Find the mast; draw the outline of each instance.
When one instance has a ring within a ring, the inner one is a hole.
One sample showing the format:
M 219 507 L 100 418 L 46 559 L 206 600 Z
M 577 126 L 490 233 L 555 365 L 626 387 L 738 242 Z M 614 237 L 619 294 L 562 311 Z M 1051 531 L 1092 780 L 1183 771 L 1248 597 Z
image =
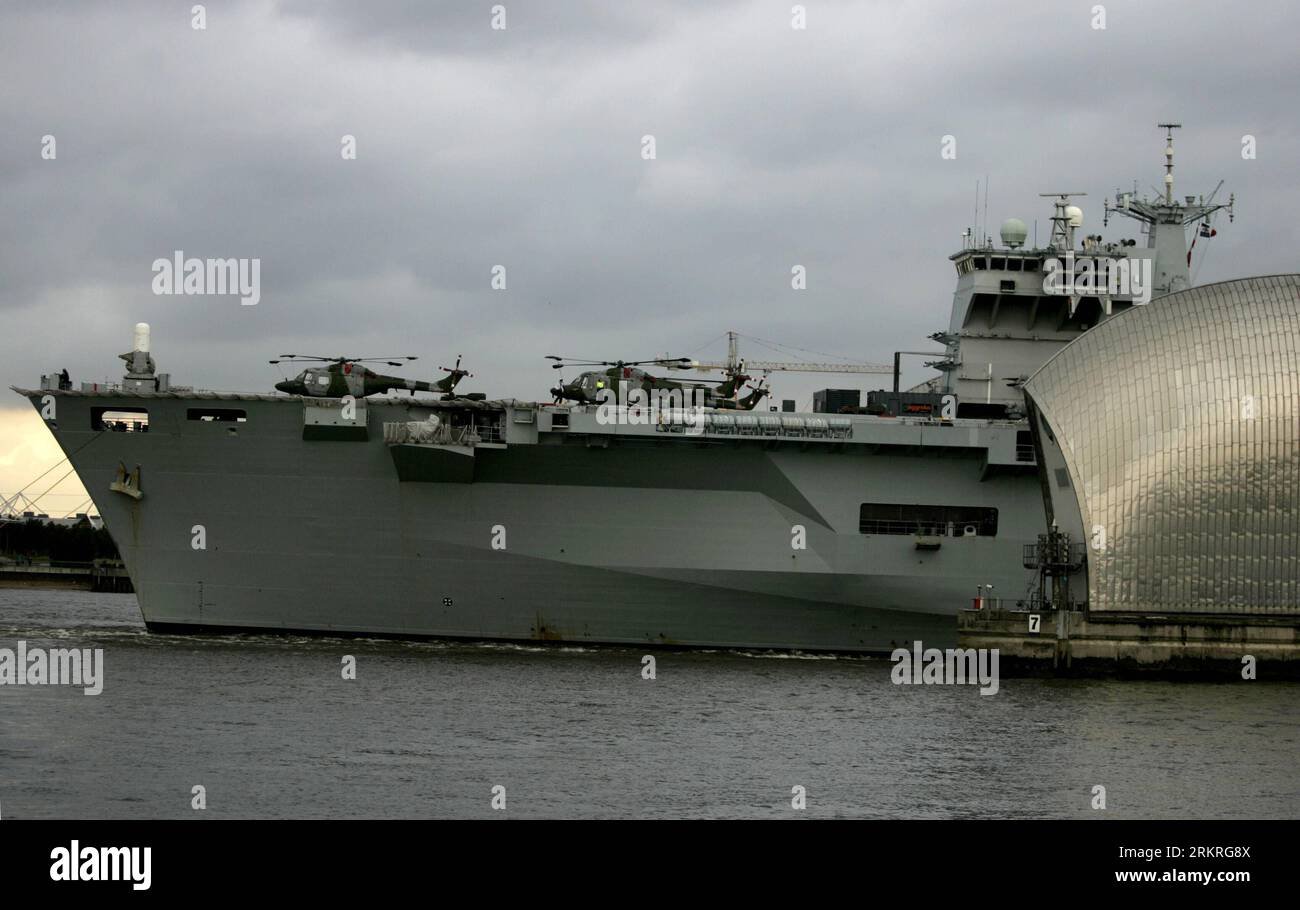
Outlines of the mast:
M 1052 230 L 1049 247 L 1059 250 L 1069 251 L 1074 249 L 1074 231 L 1082 222 L 1082 212 L 1076 207 L 1069 204 L 1072 197 L 1088 195 L 1082 192 L 1062 192 L 1060 193 L 1040 193 L 1040 197 L 1057 197 L 1054 203 L 1054 213 L 1052 217 Z
M 1181 127 L 1176 123 L 1162 123 L 1157 125 L 1166 131 L 1164 198 L 1140 199 L 1132 192 L 1117 192 L 1114 203 L 1106 201 L 1103 223 L 1107 224 L 1112 213 L 1128 217 L 1147 225 L 1147 247 L 1154 250 L 1154 292 L 1158 295 L 1186 289 L 1190 286 L 1189 260 L 1185 229 L 1187 225 L 1203 222 L 1216 212 L 1226 209 L 1232 222 L 1235 194 L 1231 195 L 1227 203 L 1213 204 L 1214 193 L 1209 199 L 1189 195 L 1179 202 L 1173 195 L 1174 148 L 1172 131 Z
M 1166 130 L 1166 138 L 1167 142 L 1165 151 L 1166 163 L 1166 174 L 1164 179 L 1166 204 L 1173 204 L 1173 199 L 1172 191 L 1173 187 L 1173 158 L 1174 154 L 1173 143 L 1173 130 L 1181 128 L 1181 124 L 1173 123 L 1163 123 L 1156 126 Z

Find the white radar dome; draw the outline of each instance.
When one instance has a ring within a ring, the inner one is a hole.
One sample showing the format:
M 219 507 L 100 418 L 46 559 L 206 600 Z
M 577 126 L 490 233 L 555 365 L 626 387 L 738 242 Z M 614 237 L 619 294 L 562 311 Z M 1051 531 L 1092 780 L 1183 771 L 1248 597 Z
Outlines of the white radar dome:
M 134 328 L 134 342 L 133 351 L 149 352 L 150 348 L 150 328 L 149 324 L 141 322 L 136 324 Z
M 1083 210 L 1077 206 L 1071 205 L 1066 207 L 1065 212 L 1069 222 L 1070 226 L 1077 228 L 1081 226 L 1083 222 Z
M 1028 231 L 1025 222 L 1017 218 L 1007 218 L 1000 227 L 1000 236 L 1004 245 L 1011 248 L 1020 248 L 1026 240 Z

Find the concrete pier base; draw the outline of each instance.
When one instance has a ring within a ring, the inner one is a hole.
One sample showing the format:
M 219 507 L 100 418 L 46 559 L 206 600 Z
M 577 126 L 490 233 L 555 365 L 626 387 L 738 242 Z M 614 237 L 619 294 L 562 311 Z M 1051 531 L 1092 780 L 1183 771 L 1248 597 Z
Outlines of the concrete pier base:
M 132 593 L 134 589 L 128 573 L 120 563 L 106 564 L 97 562 L 80 565 L 0 565 L 0 588 L 13 587 L 48 587 L 74 589 L 87 589 L 98 592 Z
M 961 611 L 958 616 L 959 648 L 998 648 L 1001 675 L 1094 676 L 1191 676 L 1242 679 L 1244 669 L 1251 665 L 1256 679 L 1300 679 L 1300 617 L 1152 615 L 1133 614 L 1100 616 L 1079 611 L 1015 611 L 993 609 Z

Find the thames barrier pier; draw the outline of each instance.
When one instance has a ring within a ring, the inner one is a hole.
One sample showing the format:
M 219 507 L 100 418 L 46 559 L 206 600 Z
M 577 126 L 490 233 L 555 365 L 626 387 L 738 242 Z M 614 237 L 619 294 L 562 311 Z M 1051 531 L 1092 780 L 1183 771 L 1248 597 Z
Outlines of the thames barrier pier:
M 1146 615 L 1111 617 L 1074 610 L 992 610 L 965 610 L 958 616 L 961 648 L 998 648 L 1001 672 L 1006 675 L 1106 676 L 1176 675 L 1239 678 L 1248 670 L 1260 679 L 1300 679 L 1300 630 L 1294 620 L 1261 618 L 1205 617 Z
M 1025 566 L 1039 571 L 1037 594 L 1016 610 L 967 610 L 958 616 L 962 647 L 998 647 L 1004 669 L 1065 674 L 1201 673 L 1206 675 L 1256 673 L 1259 678 L 1300 677 L 1300 351 L 1300 275 L 1282 275 L 1230 281 L 1169 294 L 1107 320 L 1062 349 L 1023 383 L 1048 523 L 1037 544 L 1026 546 Z

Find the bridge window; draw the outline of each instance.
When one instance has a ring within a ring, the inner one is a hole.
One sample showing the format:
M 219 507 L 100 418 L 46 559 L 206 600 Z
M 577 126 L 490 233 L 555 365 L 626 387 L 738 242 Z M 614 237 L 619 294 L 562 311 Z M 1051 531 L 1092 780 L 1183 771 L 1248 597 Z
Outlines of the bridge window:
M 127 432 L 148 432 L 149 414 L 146 408 L 120 407 L 92 407 L 91 412 L 91 429 L 98 431 Z
M 1031 431 L 1023 430 L 1017 432 L 1015 453 L 1017 462 L 1027 462 L 1031 463 L 1035 461 L 1035 456 Z
M 860 508 L 860 533 L 875 535 L 907 535 L 922 534 L 930 536 L 997 536 L 998 512 L 996 508 L 978 507 L 863 503 Z

